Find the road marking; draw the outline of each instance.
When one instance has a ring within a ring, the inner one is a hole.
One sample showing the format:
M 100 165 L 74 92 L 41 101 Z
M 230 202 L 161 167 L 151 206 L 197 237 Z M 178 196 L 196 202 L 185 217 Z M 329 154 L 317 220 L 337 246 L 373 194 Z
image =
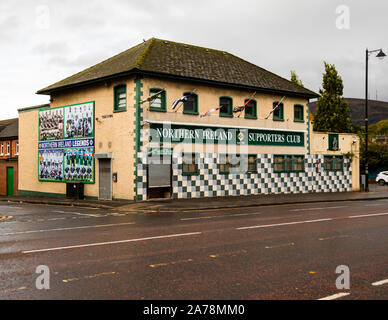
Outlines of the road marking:
M 52 211 L 55 213 L 67 213 L 64 211 Z
M 324 219 L 312 220 L 293 222 L 283 223 L 277 224 L 261 225 L 245 227 L 235 228 L 238 230 L 242 230 L 258 228 L 264 228 L 281 226 L 292 225 L 301 224 L 312 223 L 328 221 L 334 220 L 330 218 L 331 219 Z
M 334 207 L 330 207 L 314 208 L 308 208 L 300 209 L 296 209 L 288 210 L 294 212 L 302 211 L 319 210 L 333 209 L 349 207 L 350 206 L 338 206 Z
M 207 216 L 203 217 L 187 218 L 183 218 L 179 220 L 183 221 L 197 220 L 204 219 L 213 219 L 222 218 L 237 217 L 241 216 L 256 215 L 263 214 L 263 212 L 259 212 L 255 213 L 250 213 L 240 214 L 236 214 L 221 216 Z
M 89 226 L 85 226 L 66 228 L 57 228 L 53 229 L 37 230 L 26 231 L 10 233 L 2 234 L 0 234 L 0 236 L 18 235 L 21 234 L 40 233 L 47 232 L 62 231 L 75 230 L 79 229 L 96 228 L 110 227 L 117 226 L 135 224 L 132 222 L 130 223 L 111 224 L 101 225 Z
M 292 242 L 290 243 L 282 244 L 271 246 L 266 246 L 265 249 L 270 249 L 284 247 L 288 247 L 293 246 L 296 244 Z
M 41 249 L 25 251 L 21 252 L 24 254 L 43 252 L 52 251 L 56 251 L 69 249 L 80 248 L 108 245 L 114 244 L 118 244 L 143 241 L 160 239 L 167 238 L 171 238 L 196 235 L 202 234 L 202 232 L 193 232 L 195 233 L 176 234 L 150 237 L 125 240 L 96 243 L 86 244 L 70 246 L 51 248 L 45 249 Z
M 75 281 L 77 281 L 85 279 L 91 279 L 103 276 L 111 275 L 115 275 L 117 273 L 115 272 L 106 272 L 102 273 L 93 275 L 84 276 L 84 277 L 68 279 L 62 280 L 62 282 L 67 283 Z
M 339 294 L 336 294 L 323 298 L 317 300 L 332 300 L 336 299 L 350 295 L 350 293 L 337 293 Z
M 386 284 L 388 284 L 388 279 L 384 279 L 386 280 L 383 280 L 372 283 L 373 286 L 380 286 Z
M 350 219 L 359 218 L 371 217 L 378 216 L 384 216 L 388 215 L 388 213 L 379 213 L 375 214 L 369 214 L 361 215 L 351 216 L 347 217 Z
M 161 267 L 171 265 L 179 264 L 184 263 L 188 263 L 193 261 L 193 259 L 188 259 L 186 260 L 176 261 L 164 263 L 149 265 L 151 268 Z
M 338 235 L 340 236 L 335 236 L 324 238 L 320 238 L 317 240 L 322 241 L 323 241 L 335 239 L 345 238 L 349 238 L 351 236 L 345 235 Z
M 69 214 L 73 214 L 81 216 L 96 217 L 101 217 L 101 215 L 91 214 L 87 214 L 75 212 L 68 212 Z

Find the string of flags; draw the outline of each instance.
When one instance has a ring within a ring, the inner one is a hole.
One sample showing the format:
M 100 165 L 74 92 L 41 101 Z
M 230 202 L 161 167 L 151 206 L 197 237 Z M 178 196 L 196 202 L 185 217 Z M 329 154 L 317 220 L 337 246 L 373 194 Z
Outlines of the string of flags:
M 177 112 L 184 103 L 186 101 L 194 95 L 197 90 L 196 88 L 189 93 L 174 101 L 171 107 L 173 111 Z M 244 111 L 251 101 L 255 98 L 256 94 L 256 92 L 255 91 L 252 95 L 246 102 L 243 106 L 238 106 L 233 108 L 233 113 L 240 113 L 238 117 L 240 117 L 242 112 Z M 162 90 L 156 93 L 151 95 L 145 99 L 140 102 L 142 104 L 150 101 L 150 105 L 156 99 L 165 91 L 164 87 Z M 214 113 L 220 110 L 222 106 L 221 106 L 214 108 L 199 116 L 202 118 L 209 116 Z M 273 113 L 282 103 L 285 99 L 285 95 L 280 101 L 273 109 L 265 119 L 268 119 Z

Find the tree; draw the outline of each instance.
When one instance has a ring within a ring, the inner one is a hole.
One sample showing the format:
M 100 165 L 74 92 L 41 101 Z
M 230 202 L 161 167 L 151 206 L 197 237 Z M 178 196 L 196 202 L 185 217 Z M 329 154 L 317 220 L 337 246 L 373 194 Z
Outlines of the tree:
M 342 96 L 344 87 L 342 80 L 334 66 L 324 62 L 325 68 L 325 74 L 323 74 L 323 89 L 319 90 L 321 97 L 318 98 L 317 105 L 317 110 L 314 119 L 314 131 L 332 132 L 339 133 L 349 133 L 353 131 L 350 116 L 349 106 Z
M 291 71 L 291 77 L 290 81 L 302 87 L 304 87 L 302 82 L 297 75 L 295 71 Z

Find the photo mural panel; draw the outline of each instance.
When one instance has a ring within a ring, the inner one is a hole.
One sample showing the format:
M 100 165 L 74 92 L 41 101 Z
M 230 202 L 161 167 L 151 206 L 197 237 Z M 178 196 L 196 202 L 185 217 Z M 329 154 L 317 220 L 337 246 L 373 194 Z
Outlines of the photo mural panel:
M 39 162 L 39 170 L 38 177 L 39 181 L 64 182 L 94 183 L 94 177 L 95 173 L 94 168 L 94 102 L 88 102 L 79 104 L 39 111 L 39 140 L 38 144 Z

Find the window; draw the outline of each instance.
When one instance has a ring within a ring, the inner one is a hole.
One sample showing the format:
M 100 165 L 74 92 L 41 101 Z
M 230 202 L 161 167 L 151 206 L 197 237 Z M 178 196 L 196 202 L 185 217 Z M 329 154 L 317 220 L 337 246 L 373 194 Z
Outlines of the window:
M 184 96 L 189 95 L 191 96 L 187 98 L 187 99 L 183 104 L 183 113 L 188 114 L 198 115 L 198 98 L 197 94 L 188 92 L 187 92 L 183 94 Z
M 10 142 L 7 142 L 7 155 L 11 154 L 10 153 Z
M 199 174 L 197 156 L 195 153 L 184 153 L 183 156 L 183 169 L 182 174 L 185 175 L 195 175 Z
M 297 122 L 304 122 L 304 117 L 303 106 L 301 105 L 294 105 L 294 121 Z
M 16 153 L 14 154 L 18 155 L 19 153 L 19 144 L 20 143 L 16 142 Z
M 343 157 L 341 156 L 325 156 L 324 159 L 324 169 L 328 171 L 342 171 L 343 169 L 344 164 Z
M 241 172 L 240 159 L 241 158 L 235 155 L 220 155 L 219 158 L 219 170 L 220 174 L 225 174 Z
M 221 97 L 220 100 L 220 116 L 223 117 L 233 117 L 233 103 L 232 98 L 226 97 Z
M 0 148 L 1 148 L 0 152 L 1 150 L 1 155 L 4 155 L 4 149 L 3 151 L 4 147 L 2 141 L 1 143 L 1 147 Z
M 257 155 L 248 155 L 248 166 L 247 171 L 250 172 L 257 172 Z
M 277 172 L 303 172 L 304 170 L 304 156 L 302 155 L 275 155 L 274 158 L 274 171 Z
M 151 111 L 162 112 L 166 112 L 166 93 L 164 90 L 157 88 L 151 88 L 149 92 L 150 96 L 152 96 L 156 94 L 158 94 L 155 98 L 150 101 L 149 110 Z
M 245 118 L 248 119 L 257 119 L 257 103 L 255 100 L 251 100 L 246 106 L 245 109 Z M 245 103 L 249 102 L 247 101 L 249 100 L 245 100 Z
M 275 102 L 273 104 L 273 108 L 278 107 L 274 110 L 273 115 L 273 120 L 278 121 L 284 121 L 284 107 L 283 103 Z
M 116 112 L 125 111 L 127 107 L 127 102 L 126 85 L 119 85 L 114 88 L 114 111 Z

